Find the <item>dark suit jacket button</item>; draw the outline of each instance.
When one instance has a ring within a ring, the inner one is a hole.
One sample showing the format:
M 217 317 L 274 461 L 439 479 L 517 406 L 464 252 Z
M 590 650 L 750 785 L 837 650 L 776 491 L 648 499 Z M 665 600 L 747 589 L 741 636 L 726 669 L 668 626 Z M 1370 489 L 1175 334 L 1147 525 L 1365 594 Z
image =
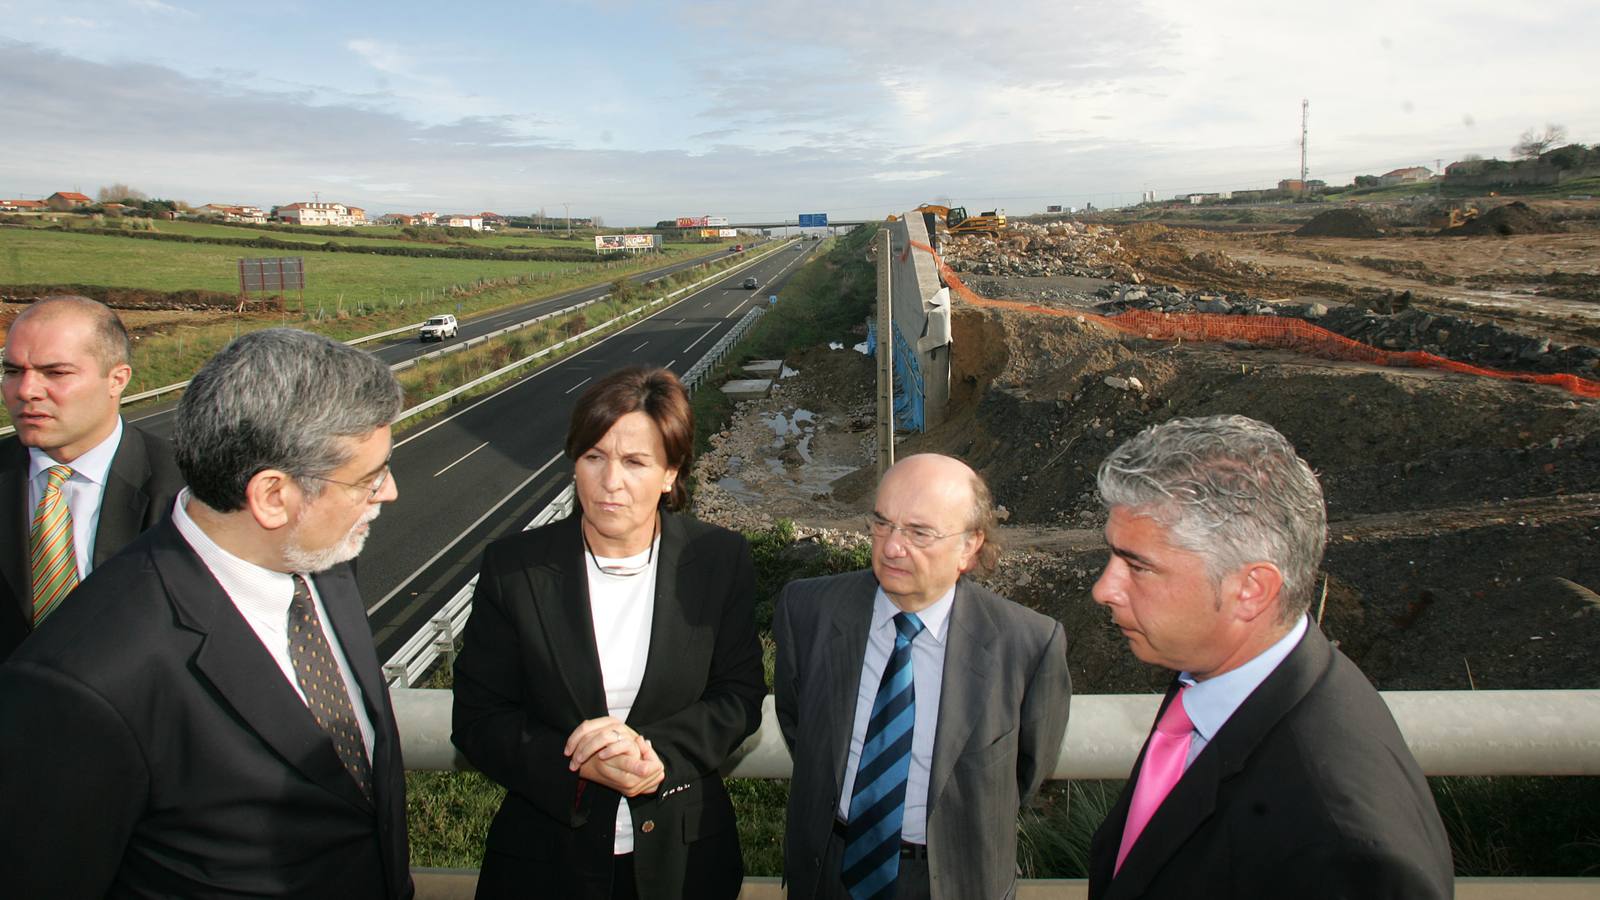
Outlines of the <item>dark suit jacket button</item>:
M 642 832 L 649 833 L 653 831 L 655 827 L 653 820 L 646 820 L 641 827 Z

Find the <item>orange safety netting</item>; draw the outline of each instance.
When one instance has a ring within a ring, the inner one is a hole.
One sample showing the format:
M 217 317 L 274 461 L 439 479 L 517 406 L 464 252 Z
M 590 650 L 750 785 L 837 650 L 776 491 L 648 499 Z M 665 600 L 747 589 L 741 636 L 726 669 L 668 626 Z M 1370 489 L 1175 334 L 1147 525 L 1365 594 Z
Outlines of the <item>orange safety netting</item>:
M 968 288 L 931 247 L 913 240 L 910 245 L 932 256 L 943 279 L 953 293 L 972 305 L 1083 319 L 1153 340 L 1188 340 L 1202 342 L 1243 341 L 1327 358 L 1398 367 L 1426 368 L 1558 387 L 1585 398 L 1600 398 L 1600 382 L 1569 374 L 1539 374 L 1508 372 L 1472 365 L 1422 351 L 1390 351 L 1377 348 L 1299 319 L 1284 317 L 1207 314 L 1163 313 L 1133 309 L 1112 317 L 1027 303 L 985 298 Z

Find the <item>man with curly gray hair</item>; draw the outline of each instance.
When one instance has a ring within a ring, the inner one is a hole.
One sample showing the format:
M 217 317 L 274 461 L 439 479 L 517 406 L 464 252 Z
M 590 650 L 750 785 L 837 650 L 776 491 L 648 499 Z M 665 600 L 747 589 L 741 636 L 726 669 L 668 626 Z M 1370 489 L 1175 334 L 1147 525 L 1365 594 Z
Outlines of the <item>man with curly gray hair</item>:
M 1177 672 L 1123 795 L 1093 838 L 1089 895 L 1096 900 L 1205 896 L 1274 897 L 1451 898 L 1454 889 L 1449 843 L 1426 781 L 1380 696 L 1356 667 L 1325 638 L 1307 614 L 1327 532 L 1325 505 L 1315 474 L 1284 437 L 1270 426 L 1242 415 L 1174 420 L 1148 428 L 1114 451 L 1097 472 L 1111 557 L 1092 591 L 1139 659 Z

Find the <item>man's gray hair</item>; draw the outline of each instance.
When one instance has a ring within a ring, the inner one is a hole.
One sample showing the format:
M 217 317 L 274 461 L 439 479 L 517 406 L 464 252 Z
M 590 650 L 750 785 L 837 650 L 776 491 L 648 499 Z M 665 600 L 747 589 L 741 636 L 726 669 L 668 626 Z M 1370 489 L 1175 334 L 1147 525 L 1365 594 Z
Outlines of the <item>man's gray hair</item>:
M 1246 563 L 1265 560 L 1276 565 L 1283 574 L 1279 620 L 1290 623 L 1309 608 L 1314 581 L 1326 544 L 1326 510 L 1317 477 L 1283 435 L 1267 424 L 1240 415 L 1180 418 L 1147 428 L 1115 450 L 1098 469 L 1098 488 L 1105 507 L 1125 507 L 1151 517 L 1168 529 L 1173 545 L 1203 557 L 1213 585 Z
M 324 488 L 323 479 L 345 464 L 353 454 L 345 438 L 362 439 L 393 421 L 402 408 L 403 392 L 386 365 L 369 354 L 316 334 L 289 328 L 273 328 L 242 335 L 210 359 L 193 378 L 179 403 L 174 439 L 177 462 L 194 497 L 215 511 L 232 512 L 244 507 L 249 479 L 269 467 L 287 472 L 313 497 Z

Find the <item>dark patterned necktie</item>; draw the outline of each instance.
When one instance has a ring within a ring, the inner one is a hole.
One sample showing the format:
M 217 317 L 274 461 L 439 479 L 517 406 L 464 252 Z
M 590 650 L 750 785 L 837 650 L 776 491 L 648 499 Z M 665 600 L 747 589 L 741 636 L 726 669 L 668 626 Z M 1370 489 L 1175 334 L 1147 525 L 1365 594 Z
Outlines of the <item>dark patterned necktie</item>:
M 915 711 L 911 642 L 924 627 L 917 615 L 903 612 L 895 615 L 896 640 L 874 700 L 852 792 L 841 878 L 853 900 L 893 897 L 898 873 L 904 804 L 910 765 Z
M 370 802 L 373 796 L 371 770 L 359 724 L 354 714 L 349 691 L 335 661 L 305 580 L 298 574 L 293 574 L 294 593 L 288 615 L 289 653 L 298 684 L 317 723 L 330 737 L 343 764 Z

